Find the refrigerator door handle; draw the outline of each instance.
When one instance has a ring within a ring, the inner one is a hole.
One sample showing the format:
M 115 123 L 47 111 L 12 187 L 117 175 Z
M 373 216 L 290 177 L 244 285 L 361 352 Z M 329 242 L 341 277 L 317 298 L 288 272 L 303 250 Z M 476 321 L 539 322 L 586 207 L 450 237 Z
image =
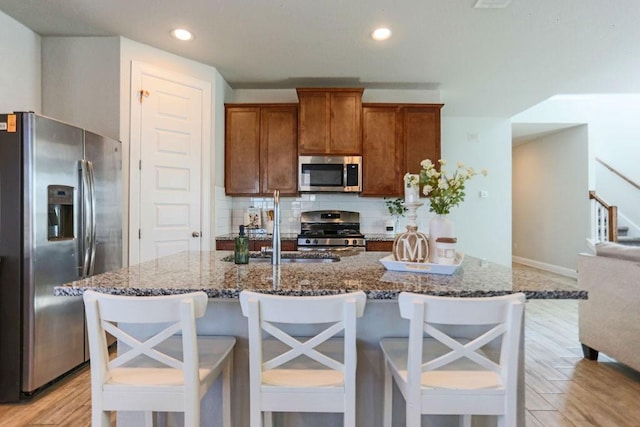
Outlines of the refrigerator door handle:
M 86 278 L 89 274 L 91 254 L 91 192 L 91 185 L 89 175 L 89 168 L 87 160 L 81 160 L 82 194 L 82 209 L 83 227 L 82 240 L 83 260 L 81 270 L 81 277 Z
M 90 207 L 91 211 L 90 216 L 90 258 L 88 275 L 90 276 L 94 274 L 95 267 L 96 251 L 97 240 L 96 237 L 96 200 L 95 179 L 93 163 L 91 161 L 87 161 L 89 175 L 90 191 Z

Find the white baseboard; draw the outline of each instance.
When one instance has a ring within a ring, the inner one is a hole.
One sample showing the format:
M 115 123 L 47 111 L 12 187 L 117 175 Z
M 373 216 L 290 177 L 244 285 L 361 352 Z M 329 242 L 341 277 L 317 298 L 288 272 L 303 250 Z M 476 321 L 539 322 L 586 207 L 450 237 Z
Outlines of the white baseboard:
M 564 276 L 577 279 L 577 271 L 569 268 L 554 265 L 545 263 L 538 261 L 515 256 L 512 256 L 512 260 L 513 262 L 525 265 L 547 271 Z

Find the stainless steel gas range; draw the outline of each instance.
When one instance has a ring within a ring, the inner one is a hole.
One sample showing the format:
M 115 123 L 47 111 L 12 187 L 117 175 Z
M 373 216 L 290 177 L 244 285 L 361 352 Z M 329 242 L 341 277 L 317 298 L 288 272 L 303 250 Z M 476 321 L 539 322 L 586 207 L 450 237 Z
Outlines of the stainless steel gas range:
M 320 210 L 318 211 L 309 211 L 301 213 L 301 231 L 298 237 L 297 242 L 298 250 L 328 250 L 351 249 L 360 249 L 364 250 L 366 242 L 365 237 L 360 231 L 360 214 L 356 212 L 333 210 Z

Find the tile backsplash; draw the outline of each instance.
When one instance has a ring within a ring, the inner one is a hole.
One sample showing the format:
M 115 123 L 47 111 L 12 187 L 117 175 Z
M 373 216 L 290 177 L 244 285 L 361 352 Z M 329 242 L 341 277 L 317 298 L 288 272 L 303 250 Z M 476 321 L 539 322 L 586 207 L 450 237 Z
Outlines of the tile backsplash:
M 281 233 L 292 233 L 296 234 L 300 232 L 300 218 L 301 212 L 315 210 L 336 210 L 360 212 L 361 230 L 364 234 L 380 234 L 385 232 L 385 221 L 393 218 L 389 214 L 384 202 L 384 198 L 361 197 L 355 194 L 313 193 L 315 194 L 304 193 L 297 197 L 281 197 L 280 203 L 281 223 Z M 245 211 L 249 206 L 266 210 L 273 208 L 273 199 L 269 197 L 230 197 L 224 196 L 224 188 L 216 187 L 216 235 L 226 234 L 232 232 L 237 232 L 238 226 L 245 223 Z M 419 229 L 425 229 L 432 215 L 425 206 L 419 208 L 417 222 Z M 407 220 L 406 216 L 399 219 L 399 229 L 404 231 Z

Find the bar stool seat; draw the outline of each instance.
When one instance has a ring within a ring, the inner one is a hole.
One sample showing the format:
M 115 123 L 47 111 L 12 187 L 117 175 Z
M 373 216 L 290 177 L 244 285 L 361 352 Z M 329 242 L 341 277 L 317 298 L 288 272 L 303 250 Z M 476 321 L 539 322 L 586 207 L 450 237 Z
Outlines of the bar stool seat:
M 398 300 L 401 316 L 409 321 L 409 338 L 383 338 L 380 343 L 385 362 L 384 414 L 383 427 L 392 427 L 392 382 L 396 383 L 406 402 L 406 427 L 420 427 L 422 414 L 460 415 L 461 426 L 470 427 L 472 415 L 494 415 L 498 417 L 498 427 L 516 427 L 518 352 L 525 297 L 522 293 L 496 297 L 480 298 L 449 298 L 402 292 Z M 456 334 L 460 327 L 467 327 L 461 338 Z
M 235 337 L 197 336 L 195 320 L 205 314 L 208 299 L 204 292 L 177 295 L 145 297 L 108 295 L 86 290 L 83 296 L 86 310 L 91 364 L 92 406 L 92 427 L 110 427 L 110 411 L 145 411 L 145 426 L 153 425 L 153 412 L 184 412 L 184 426 L 191 427 L 200 427 L 200 401 L 217 378 L 222 375 L 223 402 L 222 417 L 224 427 L 231 427 L 230 410 L 230 386 Z M 118 355 L 110 361 L 106 336 L 108 332 L 118 339 Z M 143 325 L 149 332 L 143 337 L 135 336 L 126 331 L 125 325 Z
M 343 413 L 344 427 L 355 427 L 356 318 L 363 315 L 366 298 L 364 291 L 330 296 L 296 297 L 272 295 L 241 291 L 240 298 L 242 312 L 248 318 L 249 338 L 250 396 L 250 427 L 272 426 L 272 412 L 318 412 Z M 312 325 L 314 332 L 304 337 L 290 335 L 285 326 Z

